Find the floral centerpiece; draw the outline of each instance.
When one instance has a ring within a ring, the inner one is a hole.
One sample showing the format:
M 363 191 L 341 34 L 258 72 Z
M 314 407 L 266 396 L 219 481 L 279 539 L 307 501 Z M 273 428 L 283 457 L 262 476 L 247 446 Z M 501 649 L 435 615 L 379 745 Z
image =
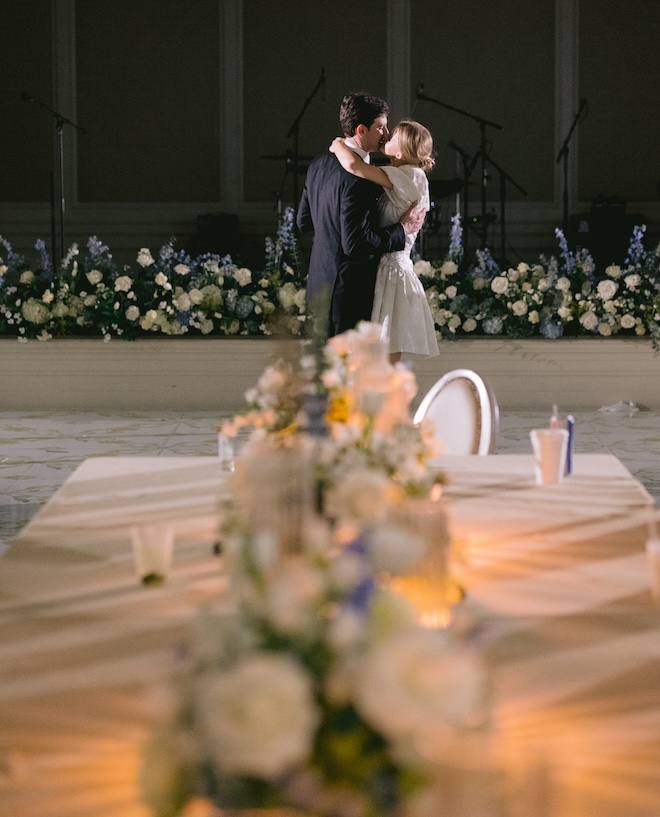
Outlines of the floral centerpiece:
M 290 435 L 310 431 L 318 438 L 316 456 L 316 478 L 325 486 L 347 485 L 345 479 L 349 474 L 380 475 L 399 496 L 428 496 L 445 480 L 441 470 L 429 468 L 429 463 L 442 452 L 430 424 L 413 425 L 408 408 L 417 390 L 414 374 L 403 364 L 390 365 L 387 361 L 387 345 L 380 336 L 381 326 L 363 321 L 356 329 L 332 338 L 318 351 L 311 343 L 303 347 L 303 353 L 297 361 L 280 359 L 265 369 L 254 388 L 245 393 L 250 409 L 224 423 L 220 432 L 233 437 L 246 428 L 251 430 L 253 441 L 269 436 L 282 439 Z M 324 412 L 321 418 L 317 417 L 319 398 Z M 381 504 L 376 504 L 372 510 L 376 515 Z
M 146 748 L 142 776 L 143 797 L 157 817 L 175 817 L 195 798 L 207 799 L 226 810 L 283 807 L 318 817 L 384 817 L 391 815 L 435 817 L 442 812 L 442 788 L 435 785 L 436 764 L 448 753 L 453 737 L 483 727 L 485 706 L 483 666 L 471 646 L 449 630 L 420 628 L 408 603 L 376 581 L 373 559 L 366 559 L 359 540 L 337 549 L 329 524 L 312 515 L 303 520 L 295 546 L 283 548 L 276 533 L 239 514 L 225 534 L 224 558 L 231 589 L 218 605 L 199 615 L 194 646 L 182 661 L 174 695 L 168 696 L 162 722 Z M 385 546 L 375 556 L 383 567 L 394 559 L 401 562 L 406 551 L 390 551 Z M 239 505 L 245 485 L 240 476 L 233 486 Z M 254 486 L 257 500 L 268 479 Z

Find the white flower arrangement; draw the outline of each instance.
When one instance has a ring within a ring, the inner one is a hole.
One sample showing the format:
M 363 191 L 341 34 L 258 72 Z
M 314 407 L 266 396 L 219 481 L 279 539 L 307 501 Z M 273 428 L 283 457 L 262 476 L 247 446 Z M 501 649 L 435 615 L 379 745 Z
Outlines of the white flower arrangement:
M 204 798 L 227 810 L 283 806 L 322 817 L 346 817 L 369 814 L 395 817 L 409 802 L 425 803 L 417 817 L 437 817 L 439 807 L 433 773 L 454 735 L 483 727 L 486 702 L 483 664 L 478 654 L 450 630 L 420 628 L 410 606 L 397 594 L 383 585 L 355 541 L 342 549 L 332 548 L 330 528 L 320 519 L 308 518 L 296 551 L 279 549 L 271 533 L 240 524 L 225 529 L 225 564 L 230 583 L 228 595 L 199 614 L 192 647 L 179 671 L 175 689 L 145 750 L 141 779 L 143 798 L 156 817 L 177 817 L 192 798 Z

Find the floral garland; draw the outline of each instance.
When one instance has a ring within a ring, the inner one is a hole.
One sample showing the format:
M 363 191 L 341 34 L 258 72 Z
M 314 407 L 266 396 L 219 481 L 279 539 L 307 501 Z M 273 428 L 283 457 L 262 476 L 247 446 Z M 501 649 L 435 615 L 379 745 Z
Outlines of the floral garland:
M 526 337 L 534 335 L 553 340 L 564 335 L 608 337 L 617 334 L 649 337 L 655 349 L 660 346 L 660 245 L 653 251 L 646 251 L 643 245 L 645 226 L 635 227 L 623 266 L 609 265 L 600 276 L 591 255 L 583 249 L 572 252 L 561 229 L 555 230 L 561 248 L 559 257 L 541 257 L 536 264 L 520 263 L 515 267 L 501 269 L 487 250 L 476 250 L 476 262 L 465 270 L 460 267 L 462 256 L 458 221 L 455 216 L 448 258 L 434 263 L 418 259 L 414 268 L 425 287 L 438 334 L 447 339 L 478 334 Z
M 267 244 L 269 254 L 266 270 L 257 273 L 233 263 L 231 258 L 208 253 L 195 258 L 169 244 L 162 247 L 155 257 L 147 247 L 137 253 L 135 268 L 117 266 L 106 246 L 95 236 L 88 239 L 85 253 L 81 253 L 77 244 L 72 244 L 56 275 L 42 240 L 35 244 L 39 257 L 36 266 L 14 251 L 6 239 L 0 238 L 0 245 L 6 251 L 0 261 L 0 334 L 15 334 L 20 341 L 32 338 L 47 340 L 54 336 L 81 335 L 101 335 L 106 340 L 116 337 L 130 339 L 154 333 L 170 336 L 190 334 L 209 335 L 270 335 L 276 330 L 300 336 L 306 319 L 305 290 L 301 285 L 299 272 L 289 264 L 291 224 L 288 216 L 275 241 Z
M 268 335 L 280 330 L 299 337 L 306 322 L 304 272 L 295 237 L 292 208 L 287 208 L 275 238 L 266 238 L 264 271 L 258 272 L 236 265 L 230 257 L 207 254 L 194 258 L 168 243 L 154 256 L 147 247 L 137 252 L 136 267 L 118 267 L 107 248 L 94 236 L 89 239 L 84 255 L 74 243 L 55 274 L 43 241 L 35 242 L 38 258 L 35 264 L 13 251 L 7 239 L 0 240 L 0 334 L 16 335 L 19 340 L 83 334 L 130 339 L 146 335 Z M 597 336 L 628 335 L 649 338 L 654 348 L 660 348 L 660 244 L 653 252 L 644 248 L 645 225 L 635 227 L 623 265 L 611 265 L 599 273 L 588 250 L 571 251 L 562 230 L 556 230 L 560 254 L 505 269 L 498 265 L 488 249 L 477 250 L 474 263 L 464 263 L 460 215 L 453 216 L 447 257 L 435 261 L 417 259 L 414 268 L 424 285 L 439 338 L 454 339 L 460 336 L 501 335 L 517 338 L 539 336 L 550 340 L 564 336 Z

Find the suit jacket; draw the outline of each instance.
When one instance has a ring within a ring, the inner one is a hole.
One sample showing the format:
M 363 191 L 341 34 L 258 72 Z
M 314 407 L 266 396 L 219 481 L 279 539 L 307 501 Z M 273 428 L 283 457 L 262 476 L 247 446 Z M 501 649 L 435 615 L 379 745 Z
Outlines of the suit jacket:
M 314 231 L 307 283 L 306 296 L 311 311 L 318 313 L 320 304 L 329 305 L 329 335 L 335 335 L 352 328 L 361 320 L 371 320 L 376 273 L 380 257 L 385 253 L 403 249 L 405 245 L 405 229 L 398 223 L 385 227 L 379 227 L 378 200 L 383 192 L 382 187 L 346 172 L 336 157 L 328 151 L 314 159 L 309 168 L 297 215 L 297 223 L 302 232 Z

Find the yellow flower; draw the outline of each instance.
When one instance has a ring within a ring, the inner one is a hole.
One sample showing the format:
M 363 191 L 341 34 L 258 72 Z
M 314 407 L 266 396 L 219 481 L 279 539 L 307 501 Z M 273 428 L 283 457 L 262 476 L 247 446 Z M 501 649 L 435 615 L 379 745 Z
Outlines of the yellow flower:
M 347 397 L 345 392 L 343 392 L 337 396 L 331 398 L 328 403 L 328 407 L 326 411 L 325 418 L 328 423 L 347 423 L 349 418 L 349 409 Z

